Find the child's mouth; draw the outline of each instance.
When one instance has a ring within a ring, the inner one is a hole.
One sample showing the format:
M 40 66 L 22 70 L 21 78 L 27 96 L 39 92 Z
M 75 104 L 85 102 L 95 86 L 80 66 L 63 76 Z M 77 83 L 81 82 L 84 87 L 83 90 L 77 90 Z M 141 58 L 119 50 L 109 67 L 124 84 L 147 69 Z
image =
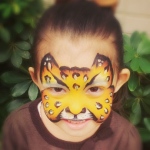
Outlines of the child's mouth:
M 86 119 L 84 120 L 64 120 L 67 125 L 70 129 L 77 130 L 83 129 L 87 124 L 88 123 L 90 119 Z
M 87 120 L 66 120 L 70 123 L 75 124 L 79 124 L 85 122 Z

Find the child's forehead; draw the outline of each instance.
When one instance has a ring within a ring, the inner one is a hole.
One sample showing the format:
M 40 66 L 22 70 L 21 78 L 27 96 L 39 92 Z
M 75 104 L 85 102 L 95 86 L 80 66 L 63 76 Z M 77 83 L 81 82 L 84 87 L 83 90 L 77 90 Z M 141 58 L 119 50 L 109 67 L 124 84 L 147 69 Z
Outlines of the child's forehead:
M 51 35 L 48 35 L 44 37 L 43 38 L 38 46 L 38 61 L 40 65 L 41 61 L 46 54 L 49 53 L 53 56 L 60 66 L 64 66 L 73 67 L 75 66 L 80 67 L 89 67 L 91 66 L 96 55 L 98 53 L 107 56 L 111 61 L 113 65 L 113 63 L 114 59 L 116 58 L 115 54 L 116 52 L 115 47 L 113 43 L 113 38 L 111 37 L 106 39 L 102 39 L 101 37 L 92 36 L 88 35 L 82 36 L 74 36 L 66 34 L 55 34 Z

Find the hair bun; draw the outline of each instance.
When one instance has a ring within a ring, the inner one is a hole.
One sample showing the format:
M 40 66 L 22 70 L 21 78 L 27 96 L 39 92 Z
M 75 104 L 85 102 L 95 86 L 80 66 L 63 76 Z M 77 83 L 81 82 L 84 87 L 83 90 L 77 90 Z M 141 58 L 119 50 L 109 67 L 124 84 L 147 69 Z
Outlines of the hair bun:
M 92 1 L 101 6 L 102 7 L 109 7 L 113 9 L 114 11 L 118 3 L 118 0 L 85 0 L 86 1 Z M 55 0 L 55 3 L 58 4 L 66 3 L 71 2 L 84 1 L 84 0 Z

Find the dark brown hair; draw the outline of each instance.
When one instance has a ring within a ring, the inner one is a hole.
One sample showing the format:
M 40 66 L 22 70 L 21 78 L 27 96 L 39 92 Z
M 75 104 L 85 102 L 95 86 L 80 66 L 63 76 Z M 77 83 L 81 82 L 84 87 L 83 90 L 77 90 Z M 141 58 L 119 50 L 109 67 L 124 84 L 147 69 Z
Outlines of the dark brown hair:
M 82 0 L 83 1 L 79 0 L 75 2 L 71 2 L 57 3 L 51 7 L 47 10 L 39 21 L 35 34 L 32 53 L 34 66 L 35 70 L 37 67 L 38 62 L 37 57 L 37 48 L 39 43 L 44 35 L 45 32 L 49 31 L 53 32 L 58 31 L 62 33 L 68 32 L 74 34 L 72 35 L 80 36 L 84 35 L 89 34 L 93 36 L 99 36 L 105 39 L 106 39 L 111 35 L 115 38 L 114 45 L 116 49 L 117 57 L 116 59 L 117 63 L 117 70 L 119 70 L 120 71 L 123 67 L 123 44 L 122 33 L 120 25 L 118 21 L 114 16 L 114 13 L 111 8 L 107 7 L 108 8 L 101 7 L 93 2 L 86 1 Z M 119 111 L 120 107 L 121 99 L 123 99 L 124 95 L 121 91 L 120 89 L 114 96 L 114 104 L 113 106 L 115 110 Z M 121 92 L 121 96 L 118 97 L 118 96 Z M 110 52 L 111 54 L 111 50 L 110 48 Z

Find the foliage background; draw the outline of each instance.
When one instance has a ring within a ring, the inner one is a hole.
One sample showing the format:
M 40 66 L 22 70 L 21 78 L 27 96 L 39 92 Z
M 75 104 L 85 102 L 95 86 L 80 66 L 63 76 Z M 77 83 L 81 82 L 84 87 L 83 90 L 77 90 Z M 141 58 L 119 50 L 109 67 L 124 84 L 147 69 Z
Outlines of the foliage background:
M 24 1 L 20 0 L 1 0 L 0 7 L 0 129 L 1 129 L 4 121 L 8 114 L 25 103 L 36 99 L 39 93 L 38 89 L 32 81 L 29 75 L 28 71 L 28 67 L 32 65 L 30 53 L 32 42 L 33 37 L 32 37 L 35 26 L 37 21 L 39 17 L 42 13 L 44 9 L 43 5 L 42 0 L 28 0 Z M 129 68 L 131 72 L 131 76 L 129 82 L 128 81 L 129 96 L 124 105 L 126 112 L 128 112 L 128 117 L 129 121 L 133 123 L 138 129 L 142 139 L 145 150 L 150 148 L 150 83 L 150 40 L 148 36 L 144 33 L 135 32 L 131 35 L 124 35 L 124 46 L 125 52 L 124 59 L 125 65 Z
M 33 37 L 32 37 L 35 26 L 38 19 L 42 13 L 44 9 L 42 0 L 1 0 L 0 3 L 0 136 L 2 136 L 1 129 L 4 121 L 10 112 L 27 102 L 35 99 L 38 95 L 38 89 L 32 81 L 29 75 L 28 71 L 28 67 L 31 66 L 31 58 L 30 53 L 32 42 Z M 1 148 L 1 142 L 0 145 Z

